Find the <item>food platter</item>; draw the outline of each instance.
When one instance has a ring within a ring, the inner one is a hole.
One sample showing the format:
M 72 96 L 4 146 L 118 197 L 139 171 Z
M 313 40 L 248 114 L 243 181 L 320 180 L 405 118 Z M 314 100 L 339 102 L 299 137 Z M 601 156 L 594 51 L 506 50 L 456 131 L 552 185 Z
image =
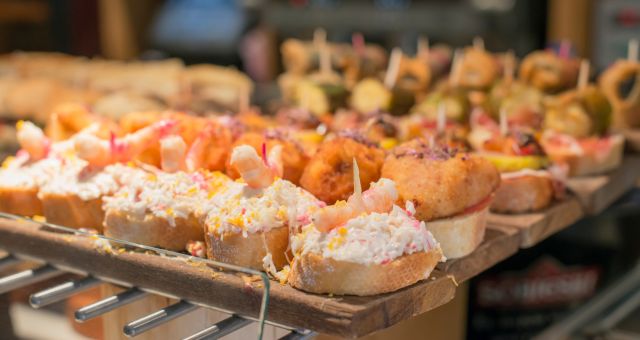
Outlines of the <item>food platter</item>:
M 533 246 L 552 234 L 569 226 L 584 216 L 583 207 L 577 197 L 570 196 L 539 213 L 515 215 L 491 214 L 484 240 L 473 253 L 465 257 L 440 263 L 430 278 L 395 292 L 367 297 L 322 295 L 306 293 L 272 280 L 266 282 L 258 276 L 220 269 L 184 255 L 180 258 L 130 251 L 108 251 L 97 241 L 97 236 L 82 236 L 55 232 L 39 223 L 20 220 L 0 219 L 0 248 L 13 254 L 46 261 L 55 266 L 98 277 L 106 281 L 128 286 L 134 286 L 170 297 L 179 297 L 187 301 L 237 313 L 252 318 L 258 318 L 263 295 L 268 290 L 267 321 L 339 336 L 352 337 L 363 336 L 391 326 L 401 321 L 437 308 L 453 299 L 458 284 L 471 278 L 516 253 L 519 249 Z M 638 158 L 628 158 L 621 169 L 609 175 L 594 179 L 581 179 L 572 183 L 600 183 L 599 185 L 585 185 L 581 192 L 583 199 L 601 204 L 613 201 L 633 186 L 638 176 L 633 170 L 637 168 Z M 594 198 L 611 188 L 616 188 L 615 192 L 609 192 L 606 200 Z M 593 189 L 590 195 L 587 188 Z

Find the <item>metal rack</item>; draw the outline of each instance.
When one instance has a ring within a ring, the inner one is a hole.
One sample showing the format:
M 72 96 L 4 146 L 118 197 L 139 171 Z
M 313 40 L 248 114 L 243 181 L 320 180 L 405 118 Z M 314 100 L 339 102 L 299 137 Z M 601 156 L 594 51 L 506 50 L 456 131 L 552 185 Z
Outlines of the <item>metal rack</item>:
M 259 324 L 257 338 L 262 339 L 265 324 L 288 330 L 288 334 L 280 339 L 299 340 L 313 338 L 317 334 L 308 330 L 302 330 L 268 321 L 266 319 L 269 296 L 269 279 L 264 273 L 248 269 L 204 259 L 196 258 L 183 254 L 109 238 L 86 231 L 67 228 L 14 215 L 0 213 L 0 217 L 15 220 L 34 222 L 54 232 L 87 236 L 104 240 L 116 245 L 143 251 L 151 251 L 162 256 L 187 258 L 191 261 L 204 262 L 222 269 L 261 276 L 264 283 L 261 309 L 258 318 L 236 314 L 231 311 L 201 304 L 196 301 L 186 301 L 181 299 L 175 303 L 127 323 L 122 331 L 127 337 L 134 337 L 201 308 L 206 308 L 226 313 L 230 316 L 185 338 L 190 340 L 215 339 L 228 335 L 253 323 Z M 103 283 L 114 283 L 127 286 L 126 283 L 112 281 L 107 278 L 99 278 L 73 268 L 65 268 L 46 262 L 46 259 L 36 259 L 18 254 L 9 254 L 0 259 L 0 272 L 28 261 L 35 261 L 43 263 L 36 268 L 17 272 L 0 278 L 0 295 L 5 293 L 68 273 L 80 274 L 84 277 L 62 283 L 32 294 L 29 299 L 30 306 L 37 309 L 56 303 Z M 85 322 L 132 303 L 152 294 L 175 298 L 160 292 L 147 290 L 143 287 L 128 286 L 125 291 L 105 298 L 77 310 L 74 315 L 77 322 Z

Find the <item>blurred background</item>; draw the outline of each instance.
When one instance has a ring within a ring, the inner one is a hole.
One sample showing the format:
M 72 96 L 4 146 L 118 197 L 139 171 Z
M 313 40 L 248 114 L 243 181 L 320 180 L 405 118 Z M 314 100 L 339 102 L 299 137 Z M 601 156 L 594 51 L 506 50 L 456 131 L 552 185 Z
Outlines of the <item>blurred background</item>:
M 233 66 L 247 73 L 256 83 L 257 99 L 270 96 L 281 68 L 279 45 L 287 38 L 311 39 L 316 28 L 325 28 L 328 41 L 351 43 L 353 32 L 361 32 L 367 41 L 389 48 L 400 47 L 409 55 L 415 54 L 418 36 L 427 36 L 432 44 L 445 43 L 453 47 L 469 45 L 475 36 L 483 37 L 487 51 L 506 51 L 511 48 L 519 58 L 534 50 L 557 46 L 563 41 L 570 41 L 572 54 L 590 60 L 597 73 L 617 59 L 626 57 L 628 39 L 640 37 L 640 1 L 633 0 L 332 0 L 33 0 L 0 0 L 0 53 L 19 51 L 54 51 L 83 56 L 123 60 L 155 60 L 176 57 L 188 64 L 207 63 Z M 577 311 L 590 299 L 628 273 L 638 258 L 638 222 L 637 209 L 638 195 L 632 191 L 605 214 L 582 222 L 551 238 L 532 249 L 524 251 L 471 281 L 468 286 L 468 293 L 451 306 L 443 306 L 445 317 L 460 337 L 479 339 L 518 339 L 529 338 Z M 80 336 L 56 319 L 65 306 L 53 306 L 47 327 L 35 327 L 37 315 L 29 308 L 11 307 L 12 316 L 0 314 L 0 325 L 10 325 L 5 320 L 12 318 L 15 331 L 20 337 L 60 339 Z M 638 331 L 639 322 L 632 317 L 623 332 Z M 22 301 L 27 295 L 20 292 L 9 298 L 5 296 L 0 299 Z

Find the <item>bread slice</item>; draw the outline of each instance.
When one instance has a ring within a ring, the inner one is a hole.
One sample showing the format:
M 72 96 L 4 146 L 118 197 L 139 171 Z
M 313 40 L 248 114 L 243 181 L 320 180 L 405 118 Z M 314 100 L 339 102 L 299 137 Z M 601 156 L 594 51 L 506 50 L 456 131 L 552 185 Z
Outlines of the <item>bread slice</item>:
M 356 295 L 363 296 L 379 294 L 394 291 L 410 285 L 427 278 L 443 256 L 438 249 L 427 252 L 419 252 L 408 255 L 404 255 L 386 264 L 373 264 L 369 265 L 326 258 L 314 253 L 305 254 L 295 258 L 292 265 L 288 280 L 289 284 L 294 287 L 312 293 L 344 295 Z
M 444 255 L 448 259 L 461 258 L 473 252 L 482 241 L 484 237 L 489 209 L 489 204 L 480 210 L 465 214 L 437 220 L 426 222 L 427 228 L 433 235 L 440 244 Z
M 43 215 L 43 210 L 42 203 L 38 197 L 38 188 L 14 188 L 0 187 L 0 211 L 7 213 L 26 216 Z
M 94 229 L 102 233 L 102 226 L 104 218 L 104 212 L 102 208 L 102 199 L 98 198 L 85 201 L 75 194 L 70 194 L 40 193 L 44 216 L 46 217 L 47 222 L 78 229 Z
M 623 158 L 624 144 L 624 137 L 621 135 L 614 135 L 610 137 L 611 141 L 611 148 L 607 154 L 603 157 L 595 152 L 588 150 L 581 154 L 562 152 L 554 152 L 553 148 L 549 148 L 545 149 L 550 158 L 555 162 L 568 164 L 569 168 L 569 176 L 583 176 L 601 174 L 617 168 L 621 163 Z
M 531 175 L 522 175 L 522 176 L 503 178 L 497 191 L 495 192 L 493 201 L 490 208 L 491 212 L 506 213 L 522 213 L 540 210 L 550 205 L 554 197 L 553 181 L 550 177 Z
M 184 251 L 189 241 L 204 241 L 204 236 L 203 227 L 199 220 L 195 217 L 184 218 L 178 217 L 175 220 L 175 225 L 171 225 L 167 219 L 150 214 L 146 214 L 143 218 L 120 211 L 110 209 L 106 213 L 104 221 L 104 232 L 105 236 L 137 243 L 145 245 L 177 251 Z
M 285 226 L 272 229 L 266 232 L 248 233 L 247 238 L 240 233 L 224 233 L 222 236 L 214 232 L 208 232 L 205 238 L 207 249 L 207 256 L 216 261 L 227 263 L 259 270 L 263 270 L 263 258 L 267 255 L 267 251 L 272 254 L 272 261 L 278 270 L 282 268 L 287 262 L 286 253 L 288 248 L 289 232 L 289 228 Z

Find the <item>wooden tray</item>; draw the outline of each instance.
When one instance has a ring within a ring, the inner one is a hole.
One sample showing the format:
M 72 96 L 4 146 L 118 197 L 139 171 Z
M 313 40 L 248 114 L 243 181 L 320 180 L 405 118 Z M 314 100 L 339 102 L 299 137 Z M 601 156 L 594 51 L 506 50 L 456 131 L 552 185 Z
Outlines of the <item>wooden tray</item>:
M 172 297 L 179 297 L 185 300 L 233 311 L 241 315 L 257 317 L 264 288 L 261 280 L 250 280 L 244 275 L 216 270 L 204 265 L 142 253 L 105 251 L 96 244 L 95 240 L 87 237 L 56 233 L 45 230 L 37 223 L 0 219 L 0 248 L 9 252 L 44 260 L 54 265 L 93 275 L 107 281 L 125 283 Z M 348 296 L 344 297 L 309 294 L 271 280 L 270 297 L 268 307 L 268 320 L 278 323 L 338 336 L 349 337 L 362 336 L 391 326 L 401 321 L 433 309 L 450 301 L 454 297 L 456 285 L 451 276 L 437 270 L 431 278 L 396 292 L 370 297 Z
M 571 225 L 584 216 L 582 208 L 577 198 L 573 196 L 569 196 L 564 200 L 556 202 L 549 207 L 541 211 L 532 213 L 507 215 L 491 213 L 488 218 L 489 223 L 493 225 L 502 226 L 508 228 L 513 228 L 519 235 L 521 248 L 527 248 L 535 245 L 555 233 Z
M 618 199 L 625 193 L 633 188 L 640 175 L 640 155 L 626 155 L 620 167 L 605 175 L 572 178 L 568 180 L 567 186 L 576 196 L 582 205 L 585 213 L 591 215 L 597 214 L 601 212 Z

